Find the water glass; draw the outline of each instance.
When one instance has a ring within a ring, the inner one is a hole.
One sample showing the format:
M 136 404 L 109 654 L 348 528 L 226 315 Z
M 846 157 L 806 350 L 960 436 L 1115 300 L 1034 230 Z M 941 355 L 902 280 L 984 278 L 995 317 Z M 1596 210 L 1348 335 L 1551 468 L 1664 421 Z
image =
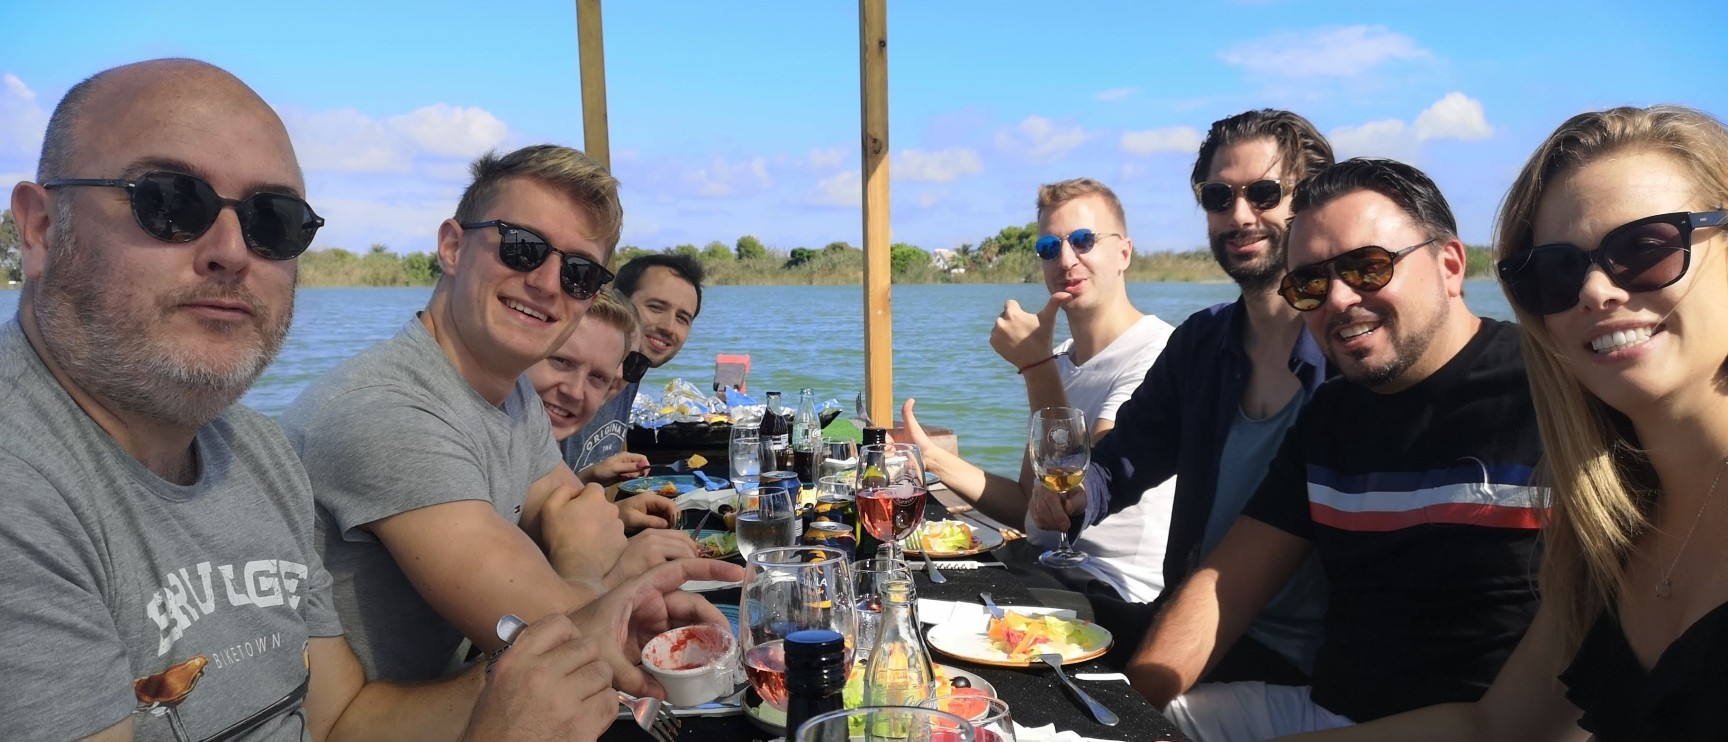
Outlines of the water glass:
M 909 742 L 977 742 L 972 724 L 960 716 L 933 709 L 904 706 L 881 706 L 834 711 L 812 717 L 796 731 L 795 742 L 844 742 L 851 739 L 903 739 Z
M 740 553 L 747 559 L 757 550 L 792 546 L 796 544 L 799 530 L 799 521 L 791 493 L 784 487 L 763 486 L 747 491 L 739 491 L 737 499 L 736 538 Z
M 973 694 L 961 695 L 937 695 L 921 703 L 923 707 L 939 710 L 967 719 L 973 726 L 977 742 L 1017 742 L 1008 703 L 1002 699 Z
M 823 440 L 822 449 L 825 453 L 818 467 L 818 477 L 843 476 L 851 479 L 858 465 L 858 443 L 853 440 Z
M 906 561 L 884 557 L 854 562 L 852 572 L 855 581 L 854 587 L 857 627 L 856 644 L 862 654 L 867 654 L 880 632 L 883 604 L 882 586 L 889 580 L 902 580 L 912 584 L 912 572 Z
M 756 489 L 762 471 L 760 438 L 753 429 L 742 429 L 734 427 L 729 443 L 729 476 L 735 490 L 740 492 Z
M 854 496 L 855 488 L 854 479 L 848 474 L 839 474 L 822 477 L 817 483 L 817 491 L 818 497 L 836 497 L 850 499 Z

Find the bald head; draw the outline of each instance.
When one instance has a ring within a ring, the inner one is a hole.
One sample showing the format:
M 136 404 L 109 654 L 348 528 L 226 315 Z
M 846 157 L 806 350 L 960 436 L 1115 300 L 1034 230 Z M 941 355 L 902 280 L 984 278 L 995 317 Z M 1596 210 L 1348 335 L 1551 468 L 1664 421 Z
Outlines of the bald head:
M 73 86 L 57 105 L 49 121 L 37 173 L 37 182 L 69 177 L 92 177 L 77 172 L 79 156 L 91 138 L 101 136 L 90 127 L 124 123 L 110 128 L 133 128 L 139 123 L 138 115 L 148 109 L 175 108 L 198 117 L 211 115 L 229 117 L 265 127 L 264 131 L 279 135 L 283 143 L 289 141 L 284 125 L 265 101 L 245 83 L 219 67 L 194 59 L 170 58 L 133 63 L 100 72 Z

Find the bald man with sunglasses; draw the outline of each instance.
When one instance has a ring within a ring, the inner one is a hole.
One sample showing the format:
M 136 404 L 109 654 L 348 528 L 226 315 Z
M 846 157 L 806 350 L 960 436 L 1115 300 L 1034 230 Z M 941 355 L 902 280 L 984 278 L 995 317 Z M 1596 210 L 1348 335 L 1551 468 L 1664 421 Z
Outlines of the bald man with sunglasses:
M 1515 325 L 1475 317 L 1463 300 L 1465 254 L 1449 207 L 1432 181 L 1413 167 L 1388 160 L 1356 159 L 1330 166 L 1298 186 L 1288 236 L 1288 270 L 1277 293 L 1302 319 L 1340 375 L 1324 383 L 1287 433 L 1253 497 L 1218 545 L 1170 600 L 1127 668 L 1132 683 L 1197 741 L 1255 740 L 1345 726 L 1436 703 L 1472 701 L 1482 696 L 1535 614 L 1536 539 L 1546 497 L 1532 482 L 1541 446 Z M 1198 682 L 1310 554 L 1323 563 L 1328 583 L 1323 643 L 1308 686 Z M 1092 508 L 1114 506 L 1098 497 Z
M 651 493 L 612 503 L 599 485 L 581 482 L 563 462 L 544 406 L 525 372 L 567 342 L 612 274 L 605 268 L 621 232 L 622 212 L 612 174 L 579 151 L 553 145 L 532 145 L 507 154 L 487 153 L 472 164 L 474 179 L 438 231 L 437 254 L 442 272 L 427 306 L 394 337 L 376 344 L 310 384 L 282 416 L 282 426 L 310 473 L 318 508 L 319 549 L 334 579 L 336 606 L 369 677 L 429 681 L 458 670 L 465 660 L 464 639 L 485 652 L 500 647 L 494 623 L 505 612 L 531 618 L 573 610 L 658 563 L 698 556 L 689 536 L 668 528 L 678 516 L 672 501 Z M 644 530 L 626 540 L 626 527 Z
M 712 606 L 677 589 L 686 579 L 736 579 L 741 569 L 698 559 L 662 566 L 570 614 L 545 616 L 523 631 L 510 652 L 443 682 L 411 686 L 369 681 L 348 646 L 334 606 L 332 580 L 315 550 L 313 494 L 304 470 L 274 422 L 236 402 L 278 352 L 289 328 L 298 258 L 323 223 L 304 199 L 305 186 L 286 130 L 268 103 L 228 72 L 190 59 L 140 62 L 100 73 L 71 88 L 50 117 L 37 179 L 12 188 L 26 279 L 17 318 L 0 326 L 0 377 L 8 391 L 0 406 L 0 596 L 0 673 L 12 681 L 0 698 L 0 740 L 482 740 L 532 742 L 594 738 L 615 720 L 615 688 L 658 694 L 657 685 L 635 665 L 641 639 L 680 623 L 721 620 Z

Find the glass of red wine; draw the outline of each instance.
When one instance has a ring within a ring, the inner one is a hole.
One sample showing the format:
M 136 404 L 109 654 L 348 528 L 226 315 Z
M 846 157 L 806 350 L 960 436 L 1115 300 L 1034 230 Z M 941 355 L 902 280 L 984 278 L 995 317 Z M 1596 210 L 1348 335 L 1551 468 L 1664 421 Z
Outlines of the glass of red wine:
M 846 663 L 852 665 L 856 631 L 852 576 L 844 551 L 817 546 L 761 549 L 748 557 L 739 610 L 739 637 L 745 670 L 753 689 L 769 704 L 783 713 L 788 707 L 785 680 L 784 639 L 793 632 L 809 629 L 830 629 L 846 637 Z
M 855 501 L 860 523 L 877 540 L 889 546 L 888 558 L 903 559 L 903 550 L 900 542 L 912 534 L 923 521 L 928 488 L 920 449 L 916 444 L 887 443 L 864 446 L 860 452 Z
M 1084 412 L 1073 407 L 1046 407 L 1033 412 L 1029 421 L 1028 450 L 1031 465 L 1040 485 L 1056 493 L 1063 502 L 1082 482 L 1089 462 L 1090 436 Z M 1070 546 L 1068 532 L 1060 533 L 1057 547 L 1042 554 L 1039 559 L 1042 564 L 1055 568 L 1076 567 L 1086 562 L 1091 556 Z

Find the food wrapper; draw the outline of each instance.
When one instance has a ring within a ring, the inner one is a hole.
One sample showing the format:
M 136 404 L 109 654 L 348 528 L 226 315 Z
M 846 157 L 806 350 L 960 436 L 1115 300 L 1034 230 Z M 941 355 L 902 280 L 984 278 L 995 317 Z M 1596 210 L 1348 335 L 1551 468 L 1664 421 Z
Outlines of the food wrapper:
M 651 392 L 639 392 L 632 404 L 630 419 L 635 426 L 652 429 L 679 422 L 728 422 L 730 418 L 726 414 L 726 403 L 719 398 L 707 396 L 695 386 L 679 377 L 667 383 L 657 400 Z

